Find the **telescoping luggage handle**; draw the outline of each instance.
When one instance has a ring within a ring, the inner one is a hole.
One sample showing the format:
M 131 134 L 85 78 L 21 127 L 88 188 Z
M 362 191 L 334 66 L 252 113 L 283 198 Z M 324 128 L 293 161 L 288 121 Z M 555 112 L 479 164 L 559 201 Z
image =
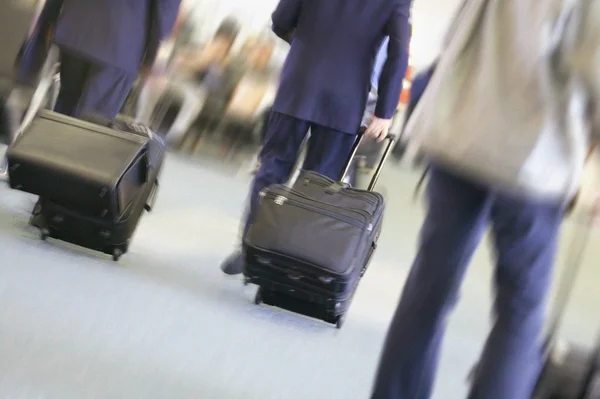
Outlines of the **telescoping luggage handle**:
M 377 183 L 378 180 L 385 162 L 391 152 L 396 141 L 396 136 L 393 134 L 388 134 L 385 139 L 388 143 L 383 153 L 368 187 L 368 191 L 372 191 Z M 358 149 L 364 137 L 364 128 L 358 134 L 354 143 L 351 151 L 344 165 L 344 168 L 340 176 L 339 181 L 342 182 L 349 172 Z M 285 184 L 286 187 L 291 188 L 294 184 L 298 177 L 303 163 L 303 157 L 299 155 L 293 168 L 294 172 Z M 301 145 L 301 153 L 307 149 L 310 138 L 310 132 L 304 139 Z
M 575 234 L 569 248 L 566 268 L 562 274 L 555 302 L 555 307 L 550 320 L 548 334 L 543 347 L 545 355 L 548 356 L 556 339 L 561 322 L 563 318 L 583 262 L 583 257 L 591 236 L 591 219 L 587 226 L 582 227 L 578 226 L 579 234 Z M 588 363 L 584 377 L 577 394 L 574 398 L 579 399 L 587 399 L 598 372 L 598 365 L 600 361 L 600 335 L 596 340 L 592 355 Z
M 586 248 L 589 243 L 591 234 L 591 220 L 588 226 L 583 227 L 577 226 L 578 233 L 575 234 L 571 242 L 567 255 L 567 261 L 565 269 L 561 276 L 553 310 L 550 319 L 548 330 L 548 334 L 544 343 L 544 348 L 545 352 L 550 350 L 556 339 L 563 318 L 583 262 L 583 258 Z
M 388 134 L 385 139 L 388 142 L 378 164 L 369 184 L 367 190 L 369 191 L 373 191 L 378 181 L 385 162 L 392 150 L 396 140 L 396 136 L 393 134 Z M 360 130 L 362 131 L 358 134 L 349 156 L 346 161 L 344 169 L 340 177 L 339 181 L 343 181 L 347 175 L 351 168 L 358 149 L 364 138 L 364 130 Z

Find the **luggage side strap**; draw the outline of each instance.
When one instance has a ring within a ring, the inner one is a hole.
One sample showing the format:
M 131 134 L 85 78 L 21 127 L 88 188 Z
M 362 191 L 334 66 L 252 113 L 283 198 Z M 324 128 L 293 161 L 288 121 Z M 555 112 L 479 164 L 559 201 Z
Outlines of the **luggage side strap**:
M 373 191 L 378 181 L 383 167 L 396 141 L 396 136 L 392 134 L 388 134 L 385 140 L 389 141 L 388 142 L 384 151 L 368 186 L 368 191 Z M 350 170 L 353 161 L 357 151 L 364 137 L 364 129 L 359 132 L 356 138 L 355 142 L 349 155 L 346 161 L 344 169 L 338 181 L 343 181 L 346 176 Z
M 543 347 L 545 355 L 550 350 L 556 338 L 562 320 L 565 312 L 578 275 L 582 265 L 585 250 L 590 240 L 591 232 L 591 226 L 587 224 L 579 234 L 575 234 L 571 242 L 567 255 L 568 256 L 565 269 L 559 281 L 561 281 L 558 290 L 548 329 L 548 334 Z M 579 231 L 583 227 L 577 226 Z

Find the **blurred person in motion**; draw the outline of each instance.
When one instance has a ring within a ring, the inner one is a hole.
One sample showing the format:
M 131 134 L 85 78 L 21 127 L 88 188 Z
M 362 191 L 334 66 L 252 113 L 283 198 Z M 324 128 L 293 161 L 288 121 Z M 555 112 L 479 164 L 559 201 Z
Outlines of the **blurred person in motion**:
M 231 51 L 240 31 L 240 24 L 237 19 L 228 16 L 219 26 L 211 39 L 203 46 L 193 46 L 190 48 L 182 50 L 177 56 L 175 62 L 175 66 L 178 72 L 201 83 L 212 87 L 229 60 L 231 56 Z
M 530 399 L 543 363 L 541 335 L 560 228 L 566 205 L 577 191 L 592 137 L 600 132 L 600 7 L 599 1 L 556 2 L 552 0 L 522 0 L 518 2 L 467 0 L 458 13 L 430 82 L 408 123 L 406 133 L 432 163 L 427 191 L 427 214 L 421 231 L 418 251 L 388 333 L 381 357 L 372 395 L 373 399 L 423 399 L 431 397 L 441 345 L 449 314 L 457 302 L 461 284 L 469 262 L 489 226 L 496 251 L 494 322 L 473 377 L 469 399 Z
M 398 103 L 407 65 L 408 56 L 406 50 L 410 32 L 409 25 L 411 0 L 360 0 L 356 1 L 334 0 L 315 2 L 304 0 L 281 0 L 272 16 L 272 31 L 291 45 L 282 73 L 260 157 L 260 165 L 251 188 L 247 218 L 242 235 L 243 239 L 257 207 L 260 191 L 269 185 L 285 182 L 291 173 L 304 138 L 310 129 L 311 134 L 304 165 L 304 169 L 316 171 L 331 178 L 338 179 L 355 140 L 365 108 L 375 58 L 384 38 L 388 35 L 387 57 L 379 79 L 379 95 L 374 117 L 366 132 L 368 136 L 381 140 L 385 138 Z M 222 263 L 221 268 L 227 275 L 240 274 L 243 269 L 243 253 L 238 250 Z
M 231 52 L 240 30 L 240 24 L 238 20 L 232 17 L 227 17 L 219 26 L 213 36 L 204 46 L 186 49 L 177 54 L 174 65 L 174 72 L 177 76 L 171 83 L 174 91 L 183 98 L 183 104 L 181 109 L 169 130 L 168 141 L 181 145 L 185 142 L 195 143 L 200 139 L 194 132 L 190 132 L 191 125 L 200 117 L 205 122 L 205 126 L 208 130 L 215 125 L 217 116 L 222 114 L 222 110 L 228 88 L 228 68 L 231 58 Z
M 146 75 L 136 81 L 134 88 L 130 93 L 130 97 L 126 104 L 136 108 L 129 113 L 135 115 L 135 122 L 150 126 L 157 106 L 165 91 L 169 86 L 170 80 L 169 71 L 176 53 L 176 46 L 178 41 L 181 28 L 187 15 L 186 11 L 183 6 L 179 10 L 175 24 L 169 37 L 162 40 L 161 44 L 157 52 L 153 65 Z M 135 104 L 132 100 L 131 99 L 135 100 Z
M 243 150 L 253 148 L 256 143 L 262 143 L 261 134 L 257 131 L 264 126 L 262 119 L 264 110 L 272 104 L 277 75 L 269 65 L 274 48 L 274 44 L 271 38 L 265 35 L 248 36 L 242 48 L 228 64 L 225 75 L 227 84 L 226 108 L 223 117 L 220 134 L 224 144 L 225 155 L 233 156 Z
M 61 87 L 55 110 L 66 115 L 77 117 L 88 114 L 92 114 L 113 120 L 120 110 L 139 72 L 146 74 L 153 64 L 161 41 L 169 36 L 177 17 L 181 0 L 47 0 L 40 17 L 41 32 L 60 47 L 61 59 Z

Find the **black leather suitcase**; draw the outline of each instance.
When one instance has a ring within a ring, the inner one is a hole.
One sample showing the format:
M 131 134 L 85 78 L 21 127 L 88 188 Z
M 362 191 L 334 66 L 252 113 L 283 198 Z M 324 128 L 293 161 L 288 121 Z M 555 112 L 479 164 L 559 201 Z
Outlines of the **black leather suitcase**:
M 165 148 L 163 140 L 143 126 L 114 122 L 109 127 L 64 116 L 48 111 L 42 111 L 7 150 L 10 187 L 40 196 L 31 223 L 40 229 L 42 238 L 51 237 L 112 255 L 115 261 L 125 253 L 143 210 L 149 210 L 158 186 L 158 175 L 164 158 Z
M 275 185 L 269 187 L 261 193 L 260 205 L 244 240 L 245 282 L 259 285 L 255 302 L 277 306 L 323 320 L 341 327 L 353 295 L 375 249 L 382 225 L 385 204 L 382 196 L 373 190 L 384 162 L 395 141 L 390 135 L 388 144 L 372 180 L 368 190 L 356 189 L 313 172 L 302 171 L 293 185 Z M 347 164 L 346 173 L 360 142 L 358 138 Z

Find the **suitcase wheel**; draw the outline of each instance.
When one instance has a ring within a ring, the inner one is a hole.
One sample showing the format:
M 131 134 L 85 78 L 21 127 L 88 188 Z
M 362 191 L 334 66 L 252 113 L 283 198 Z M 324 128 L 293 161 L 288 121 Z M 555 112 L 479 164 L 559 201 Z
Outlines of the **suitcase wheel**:
M 336 317 L 336 322 L 335 324 L 337 329 L 341 329 L 344 323 L 345 319 L 346 318 L 342 315 L 340 315 Z
M 117 248 L 116 247 L 113 251 L 112 255 L 113 261 L 117 262 L 123 254 L 123 252 L 121 249 Z
M 50 232 L 48 228 L 41 228 L 40 231 L 40 237 L 42 241 L 48 240 L 46 239 L 50 237 Z
M 261 288 L 259 288 L 256 293 L 254 300 L 254 302 L 256 305 L 260 305 L 262 302 L 262 295 Z

